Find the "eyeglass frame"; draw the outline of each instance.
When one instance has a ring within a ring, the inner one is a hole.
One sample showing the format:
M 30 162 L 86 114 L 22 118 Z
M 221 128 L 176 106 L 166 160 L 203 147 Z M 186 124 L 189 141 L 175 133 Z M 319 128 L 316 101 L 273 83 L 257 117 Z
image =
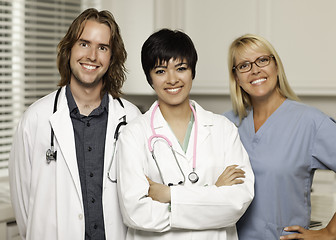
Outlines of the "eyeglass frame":
M 274 55 L 270 54 L 272 55 L 263 55 L 259 57 L 254 61 L 252 62 L 248 61 L 242 62 L 238 64 L 237 65 L 232 67 L 232 71 L 235 71 L 236 70 L 241 73 L 245 73 L 251 71 L 252 69 L 252 67 L 253 63 L 260 68 L 261 68 L 265 67 L 269 65 L 271 61 L 271 59 L 272 59 L 276 60 L 275 59 Z M 250 63 L 251 65 L 250 64 L 250 69 L 246 71 L 242 72 L 237 68 L 240 64 L 244 64 L 242 63 Z M 258 65 L 257 62 L 259 59 L 264 58 L 266 57 L 270 58 L 270 60 L 267 65 L 261 66 Z

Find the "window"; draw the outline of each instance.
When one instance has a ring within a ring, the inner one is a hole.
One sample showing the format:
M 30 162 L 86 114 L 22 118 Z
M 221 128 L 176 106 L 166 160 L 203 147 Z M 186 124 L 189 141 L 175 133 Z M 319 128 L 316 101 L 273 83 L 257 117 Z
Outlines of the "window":
M 60 40 L 65 34 L 69 26 L 73 20 L 81 11 L 81 0 L 0 0 L 0 176 L 7 176 L 8 159 L 12 141 L 12 135 L 14 134 L 17 123 L 25 109 L 36 100 L 56 89 L 59 80 L 59 76 L 56 64 L 56 53 L 57 45 Z

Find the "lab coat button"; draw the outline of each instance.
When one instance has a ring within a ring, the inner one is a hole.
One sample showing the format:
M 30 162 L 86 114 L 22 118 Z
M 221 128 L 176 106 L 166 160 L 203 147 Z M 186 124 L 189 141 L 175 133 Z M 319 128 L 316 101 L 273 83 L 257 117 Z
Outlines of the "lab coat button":
M 79 214 L 78 216 L 81 221 L 83 218 L 83 214 Z

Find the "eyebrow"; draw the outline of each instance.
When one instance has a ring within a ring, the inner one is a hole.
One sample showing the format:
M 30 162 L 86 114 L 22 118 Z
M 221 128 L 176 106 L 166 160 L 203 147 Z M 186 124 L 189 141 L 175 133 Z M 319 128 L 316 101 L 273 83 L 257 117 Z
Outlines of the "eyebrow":
M 181 66 L 184 65 L 189 65 L 187 63 L 183 62 L 180 63 L 175 65 L 175 67 Z
M 167 65 L 156 65 L 156 67 L 155 65 L 153 69 L 162 68 L 167 68 Z M 177 67 L 184 65 L 189 65 L 187 63 L 183 62 L 179 63 L 174 66 Z
M 89 44 L 92 42 L 84 39 L 78 39 L 79 42 L 83 42 Z M 110 48 L 110 45 L 108 44 L 100 43 L 97 45 L 102 46 L 108 48 Z
M 272 54 L 268 55 L 262 55 L 258 57 L 257 57 L 254 61 L 250 60 L 245 59 L 247 60 L 243 60 L 239 63 L 244 63 L 248 62 L 251 63 L 259 59 L 259 58 L 272 55 L 273 56 Z

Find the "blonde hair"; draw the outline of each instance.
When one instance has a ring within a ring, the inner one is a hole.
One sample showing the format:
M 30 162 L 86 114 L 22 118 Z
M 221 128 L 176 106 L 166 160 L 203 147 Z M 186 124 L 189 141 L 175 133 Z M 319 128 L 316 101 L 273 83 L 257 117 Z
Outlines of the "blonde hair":
M 245 34 L 232 42 L 229 48 L 228 59 L 229 80 L 230 86 L 230 92 L 233 109 L 234 113 L 239 116 L 240 122 L 247 116 L 247 111 L 251 109 L 252 103 L 249 94 L 244 91 L 236 80 L 236 72 L 233 68 L 236 64 L 236 57 L 246 52 L 250 49 L 255 50 L 263 50 L 274 56 L 275 63 L 277 66 L 277 77 L 278 81 L 277 88 L 278 92 L 284 97 L 292 100 L 299 101 L 299 99 L 290 86 L 287 79 L 282 62 L 276 51 L 272 45 L 265 39 L 259 36 L 250 34 Z

